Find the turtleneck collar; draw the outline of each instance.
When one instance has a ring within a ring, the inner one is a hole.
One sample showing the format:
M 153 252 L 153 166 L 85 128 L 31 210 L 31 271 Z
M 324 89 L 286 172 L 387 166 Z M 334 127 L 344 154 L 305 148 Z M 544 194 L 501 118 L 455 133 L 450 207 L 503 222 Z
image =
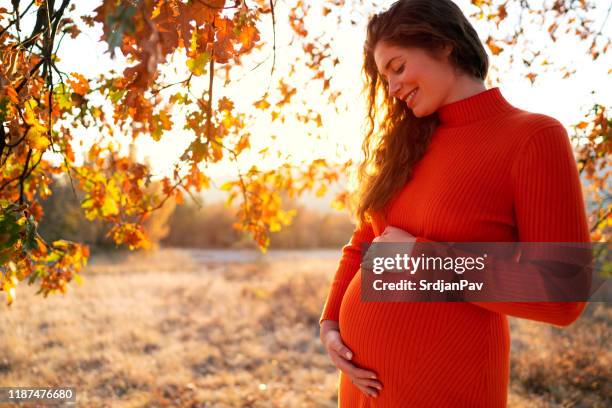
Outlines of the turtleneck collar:
M 466 98 L 439 107 L 437 112 L 441 125 L 452 126 L 463 125 L 478 121 L 482 119 L 489 118 L 499 113 L 513 109 L 513 107 L 502 95 L 499 87 L 494 87 Z

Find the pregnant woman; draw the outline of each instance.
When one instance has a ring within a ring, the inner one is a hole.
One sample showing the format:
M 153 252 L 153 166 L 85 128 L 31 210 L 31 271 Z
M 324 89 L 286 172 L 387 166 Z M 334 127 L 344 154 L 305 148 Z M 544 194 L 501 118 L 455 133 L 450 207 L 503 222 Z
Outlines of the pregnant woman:
M 360 168 L 360 193 L 356 211 L 359 222 L 342 255 L 320 319 L 320 337 L 331 359 L 340 370 L 339 407 L 505 407 L 507 403 L 510 345 L 508 315 L 566 327 L 578 318 L 584 308 L 584 302 L 362 302 L 361 297 L 361 243 L 379 242 L 590 242 L 579 178 L 567 132 L 559 121 L 546 115 L 528 112 L 509 104 L 498 87 L 487 89 L 484 84 L 488 68 L 487 54 L 473 27 L 451 0 L 400 0 L 368 22 L 363 64 L 369 91 L 369 129 L 363 145 L 365 158 Z

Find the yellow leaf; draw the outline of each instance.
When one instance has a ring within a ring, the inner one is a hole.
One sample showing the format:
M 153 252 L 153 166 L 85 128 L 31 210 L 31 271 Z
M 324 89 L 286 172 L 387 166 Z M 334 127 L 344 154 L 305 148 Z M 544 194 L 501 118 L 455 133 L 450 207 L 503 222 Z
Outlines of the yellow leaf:
M 38 120 L 34 112 L 34 110 L 38 105 L 38 104 L 35 99 L 31 98 L 24 104 L 25 106 L 25 113 L 24 117 L 26 124 L 31 125 L 37 124 Z
M 43 150 L 50 144 L 50 140 L 46 137 L 47 129 L 44 125 L 40 123 L 34 111 L 38 104 L 35 99 L 31 98 L 25 104 L 24 122 L 30 126 L 27 132 L 26 136 L 28 140 L 28 144 L 33 148 Z
M 107 196 L 105 196 L 104 201 L 104 203 L 101 210 L 103 215 L 103 216 L 114 215 L 118 214 L 119 210 L 116 201 L 111 198 Z
M 83 281 L 83 279 L 81 275 L 77 274 L 75 274 L 74 277 L 75 280 L 78 285 L 82 285 Z
M 325 184 L 322 184 L 316 191 L 316 195 L 317 197 L 321 197 L 324 196 L 327 190 L 327 188 Z
M 333 200 L 331 203 L 332 208 L 339 211 L 343 210 L 344 208 L 345 207 L 343 202 L 338 200 Z
M 206 51 L 202 53 L 197 55 L 196 58 L 187 60 L 186 64 L 188 68 L 194 75 L 198 76 L 203 74 L 205 65 L 207 64 L 209 59 L 209 55 Z
M 28 141 L 29 146 L 35 149 L 44 150 L 50 145 L 50 141 L 41 130 L 46 132 L 46 128 L 34 125 L 28 131 L 26 136 Z
M 229 181 L 221 185 L 220 189 L 224 191 L 227 191 L 231 189 L 233 185 L 233 182 Z
M 271 221 L 270 224 L 270 231 L 273 232 L 277 232 L 281 230 L 281 225 L 279 222 L 275 221 Z

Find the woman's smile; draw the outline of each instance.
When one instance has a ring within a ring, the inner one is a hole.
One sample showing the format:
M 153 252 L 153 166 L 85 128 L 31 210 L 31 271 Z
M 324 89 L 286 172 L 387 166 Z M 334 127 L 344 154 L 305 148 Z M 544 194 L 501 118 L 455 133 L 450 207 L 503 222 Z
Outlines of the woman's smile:
M 417 94 L 419 89 L 418 87 L 416 88 L 404 98 L 405 101 L 409 107 L 413 107 L 414 106 L 416 94 Z

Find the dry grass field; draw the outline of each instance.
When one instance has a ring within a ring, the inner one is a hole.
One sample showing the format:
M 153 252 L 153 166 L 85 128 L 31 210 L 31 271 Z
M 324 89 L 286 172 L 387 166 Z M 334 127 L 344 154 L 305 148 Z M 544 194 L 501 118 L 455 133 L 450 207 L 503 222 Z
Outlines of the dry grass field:
M 65 296 L 35 297 L 35 287 L 20 285 L 16 302 L 8 310 L 3 304 L 0 310 L 0 386 L 75 386 L 79 407 L 335 407 L 337 374 L 318 340 L 318 318 L 340 252 L 319 258 L 282 256 L 236 263 L 205 259 L 198 251 L 163 249 L 156 253 L 119 255 L 94 258 L 85 272 L 83 286 L 73 285 Z M 512 346 L 510 407 L 612 407 L 612 372 L 610 343 L 612 312 L 610 304 L 591 304 L 578 322 L 567 329 L 511 318 Z

